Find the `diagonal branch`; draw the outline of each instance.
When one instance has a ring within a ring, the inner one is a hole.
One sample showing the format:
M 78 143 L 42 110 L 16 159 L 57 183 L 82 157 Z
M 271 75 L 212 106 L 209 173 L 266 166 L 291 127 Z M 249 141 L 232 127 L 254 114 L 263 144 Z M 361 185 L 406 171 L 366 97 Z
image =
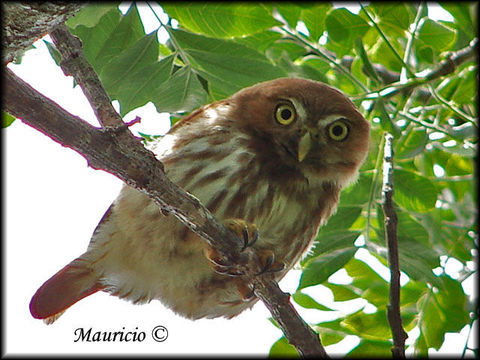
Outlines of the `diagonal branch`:
M 4 51 L 2 55 L 2 60 L 4 64 L 14 61 L 19 59 L 27 48 L 32 45 L 34 41 L 44 36 L 52 29 L 59 24 L 65 21 L 86 5 L 86 3 L 68 2 L 58 2 L 54 3 L 44 2 L 37 3 L 37 2 L 24 1 L 22 2 L 2 2 L 3 17 L 2 26 L 2 48 Z
M 408 91 L 416 87 L 422 86 L 442 77 L 452 73 L 461 65 L 467 61 L 475 58 L 477 54 L 479 45 L 478 38 L 474 38 L 467 47 L 451 53 L 434 68 L 420 73 L 404 82 L 398 81 L 391 83 L 380 89 L 354 96 L 353 99 L 358 100 L 368 99 L 369 100 L 374 100 L 380 98 L 389 98 L 404 91 Z
M 201 236 L 224 257 L 233 263 L 240 264 L 240 268 L 245 271 L 247 281 L 254 290 L 256 295 L 263 301 L 283 330 L 287 339 L 304 356 L 314 356 L 327 357 L 318 335 L 302 320 L 289 301 L 289 296 L 281 291 L 276 282 L 272 280 L 269 274 L 258 276 L 260 268 L 258 259 L 252 249 L 240 251 L 242 242 L 237 239 L 235 235 L 216 220 L 213 216 L 196 198 L 185 192 L 166 177 L 161 163 L 130 132 L 127 126 L 108 110 L 110 102 L 107 94 L 101 94 L 99 98 L 89 100 L 96 110 L 96 114 L 101 124 L 108 125 L 103 129 L 95 128 L 81 119 L 70 114 L 17 77 L 12 71 L 6 69 L 4 79 L 7 90 L 4 99 L 5 108 L 10 113 L 65 146 L 72 148 L 86 158 L 90 166 L 110 172 L 129 185 L 147 194 L 158 206 L 174 215 L 194 232 Z M 94 71 L 81 60 L 71 60 L 83 56 L 80 45 L 64 26 L 59 26 L 52 34 L 58 45 L 65 40 L 77 49 L 67 48 L 61 56 L 66 56 L 67 72 L 73 74 L 77 79 L 77 74 L 84 72 L 86 79 L 97 76 Z M 98 81 L 80 81 L 85 94 L 98 94 L 105 91 Z M 62 46 L 57 46 L 61 53 Z M 97 109 L 108 109 L 101 112 Z

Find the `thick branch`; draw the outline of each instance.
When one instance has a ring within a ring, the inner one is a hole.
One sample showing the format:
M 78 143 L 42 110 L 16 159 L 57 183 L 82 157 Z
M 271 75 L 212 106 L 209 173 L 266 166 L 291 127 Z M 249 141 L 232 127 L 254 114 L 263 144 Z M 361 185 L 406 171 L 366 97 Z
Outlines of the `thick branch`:
M 121 117 L 115 110 L 112 105 L 110 99 L 98 77 L 84 55 L 80 39 L 72 35 L 65 24 L 60 24 L 49 33 L 57 49 L 62 56 L 61 67 L 66 76 L 75 74 L 75 81 L 80 85 L 94 112 L 98 120 L 102 123 L 103 127 L 109 126 L 118 128 L 126 126 Z M 122 132 L 126 135 L 130 132 Z M 127 140 L 124 137 L 123 141 Z
M 392 353 L 395 358 L 405 358 L 405 340 L 408 337 L 402 326 L 402 321 L 400 311 L 400 274 L 398 252 L 397 229 L 397 216 L 393 204 L 393 194 L 394 190 L 393 183 L 393 137 L 390 133 L 385 133 L 385 140 L 383 170 L 383 186 L 382 190 L 383 202 L 383 207 L 385 222 L 385 229 L 388 251 L 388 259 L 391 273 L 390 288 L 390 302 L 387 308 L 388 320 L 391 328 L 394 346 L 392 348 Z
M 288 296 L 282 292 L 275 281 L 269 275 L 257 276 L 260 270 L 259 263 L 255 253 L 250 249 L 240 252 L 241 242 L 232 233 L 216 220 L 208 210 L 200 204 L 198 200 L 181 189 L 166 178 L 161 163 L 139 141 L 135 139 L 123 122 L 119 123 L 117 114 L 113 116 L 109 108 L 110 102 L 94 71 L 83 61 L 79 42 L 73 38 L 65 27 L 59 26 L 52 35 L 57 45 L 64 41 L 73 45 L 74 49 L 62 46 L 58 46 L 68 65 L 67 73 L 80 74 L 79 79 L 85 94 L 96 111 L 99 121 L 108 127 L 102 129 L 98 129 L 77 118 L 37 92 L 7 69 L 5 77 L 7 89 L 5 103 L 7 111 L 39 130 L 61 144 L 72 148 L 84 156 L 92 167 L 110 172 L 131 186 L 143 191 L 165 210 L 171 212 L 193 231 L 201 236 L 224 257 L 233 263 L 239 264 L 246 274 L 246 280 L 255 290 L 255 294 L 263 301 L 283 330 L 287 338 L 302 355 L 327 357 L 318 336 L 299 316 L 289 301 Z M 103 103 L 108 99 L 108 104 Z
M 47 34 L 52 28 L 65 21 L 86 4 L 71 2 L 44 3 L 28 2 L 2 2 L 4 18 L 2 29 L 3 33 L 2 40 L 2 47 L 4 51 L 3 62 L 5 64 L 16 59 L 36 40 Z
M 78 152 L 87 159 L 89 165 L 96 169 L 102 169 L 113 174 L 129 185 L 146 193 L 162 208 L 178 217 L 184 224 L 203 237 L 223 255 L 228 259 L 235 259 L 234 253 L 240 249 L 240 245 L 234 234 L 216 221 L 206 208 L 204 208 L 196 198 L 186 193 L 166 177 L 162 169 L 162 165 L 151 152 L 144 148 L 140 141 L 136 140 L 137 146 L 122 146 L 116 136 L 118 131 L 97 129 L 79 118 L 72 115 L 53 102 L 36 91 L 16 76 L 8 67 L 4 74 L 6 89 L 4 97 L 5 110 L 64 146 L 69 147 Z M 127 127 L 119 131 L 128 131 Z

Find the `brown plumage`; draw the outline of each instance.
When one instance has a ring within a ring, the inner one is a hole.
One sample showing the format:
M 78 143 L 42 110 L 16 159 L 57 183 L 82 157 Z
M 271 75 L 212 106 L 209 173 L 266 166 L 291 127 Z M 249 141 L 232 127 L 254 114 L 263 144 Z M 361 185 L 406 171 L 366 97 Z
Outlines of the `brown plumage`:
M 165 166 L 167 175 L 180 186 L 197 197 L 219 220 L 242 219 L 248 224 L 255 223 L 261 236 L 252 247 L 259 252 L 273 252 L 276 262 L 284 264 L 284 269 L 273 274 L 278 279 L 284 276 L 310 247 L 319 227 L 324 224 L 336 209 L 341 189 L 356 179 L 359 168 L 366 156 L 369 138 L 369 126 L 350 100 L 337 90 L 321 83 L 302 79 L 277 79 L 243 89 L 228 99 L 200 108 L 173 126 L 167 135 L 152 145 L 152 149 Z M 204 240 L 198 237 L 171 215 L 165 216 L 147 196 L 125 185 L 120 194 L 102 219 L 94 233 L 87 251 L 56 274 L 39 289 L 32 299 L 30 309 L 34 317 L 53 321 L 67 308 L 82 298 L 100 290 L 142 304 L 157 298 L 174 311 L 188 318 L 232 317 L 254 304 L 256 299 L 245 300 L 239 278 L 218 274 L 204 253 L 209 251 Z

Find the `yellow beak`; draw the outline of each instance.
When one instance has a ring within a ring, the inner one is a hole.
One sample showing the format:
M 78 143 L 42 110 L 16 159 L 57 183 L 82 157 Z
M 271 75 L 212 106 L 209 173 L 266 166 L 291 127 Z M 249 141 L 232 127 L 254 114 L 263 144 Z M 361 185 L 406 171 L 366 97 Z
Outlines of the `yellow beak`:
M 302 162 L 310 150 L 311 146 L 311 136 L 309 131 L 307 131 L 302 137 L 299 142 L 298 149 L 298 162 Z

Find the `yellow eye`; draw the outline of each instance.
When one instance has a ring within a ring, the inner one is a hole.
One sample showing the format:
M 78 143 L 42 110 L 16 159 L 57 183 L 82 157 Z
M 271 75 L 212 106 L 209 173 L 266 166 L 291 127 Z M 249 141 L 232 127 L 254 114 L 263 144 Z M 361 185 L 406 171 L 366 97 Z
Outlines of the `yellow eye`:
M 328 134 L 330 138 L 336 141 L 342 141 L 346 139 L 349 133 L 349 129 L 348 125 L 345 121 L 339 120 L 337 120 L 329 125 L 328 128 Z
M 275 117 L 276 121 L 282 125 L 288 125 L 292 123 L 296 118 L 296 114 L 295 109 L 292 105 L 288 104 L 281 104 L 279 105 L 278 105 L 275 111 Z

